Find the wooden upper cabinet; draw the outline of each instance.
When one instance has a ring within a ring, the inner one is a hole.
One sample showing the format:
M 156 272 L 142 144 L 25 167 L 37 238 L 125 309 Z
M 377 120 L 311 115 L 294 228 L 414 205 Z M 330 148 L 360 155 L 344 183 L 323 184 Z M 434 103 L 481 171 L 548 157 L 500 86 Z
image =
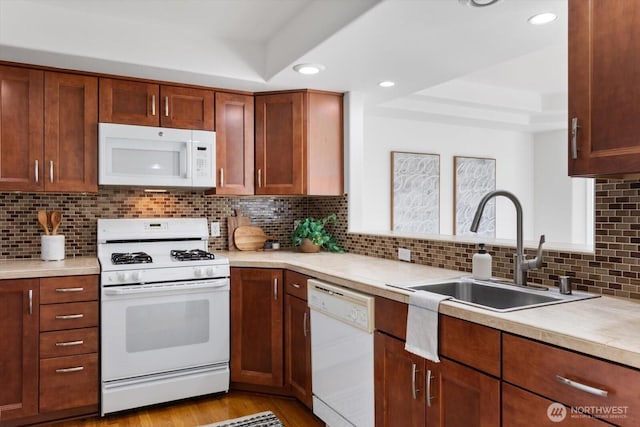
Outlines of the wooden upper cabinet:
M 160 86 L 161 106 L 161 116 L 160 123 L 162 127 L 205 130 L 214 131 L 214 92 L 210 90 L 196 89 L 173 86 Z
M 303 178 L 305 174 L 304 140 L 303 133 L 304 109 L 304 94 L 299 92 L 270 95 L 255 96 L 256 110 L 255 118 L 256 134 L 255 158 L 256 176 L 256 194 L 305 194 L 305 190 Z
M 197 89 L 175 86 L 168 86 L 142 82 L 114 79 L 100 78 L 100 122 L 192 129 L 205 130 L 214 130 L 214 90 Z
M 97 192 L 97 155 L 98 87 L 96 78 L 76 75 L 0 66 L 0 191 Z
M 0 282 L 0 324 L 2 328 L 0 343 L 0 366 L 3 370 L 0 374 L 0 426 L 6 420 L 34 415 L 38 414 L 38 327 L 39 323 L 38 296 L 38 279 L 21 279 L 19 280 L 4 280 Z
M 40 71 L 14 67 L 0 66 L 0 191 L 37 191 L 43 189 L 44 181 L 41 175 L 43 156 L 43 137 L 44 73 Z
M 217 186 L 214 194 L 237 195 L 254 195 L 254 96 L 219 92 L 215 92 L 216 152 Z
M 46 190 L 62 192 L 97 192 L 98 140 L 97 130 L 98 116 L 98 80 L 94 77 L 47 72 L 45 76 L 45 143 L 43 171 L 42 172 Z
M 308 91 L 302 91 L 262 94 L 255 96 L 256 111 L 255 115 L 256 137 L 255 146 L 256 194 L 335 195 L 343 195 L 343 149 L 342 94 Z
M 159 126 L 160 104 L 160 98 L 159 85 L 155 84 L 114 79 L 101 78 L 99 83 L 100 87 L 100 105 L 99 114 L 100 122 L 127 124 L 149 126 Z
M 636 0 L 569 0 L 569 175 L 580 176 L 589 176 L 640 173 L 640 123 L 637 119 L 640 113 L 640 57 L 637 53 L 640 49 L 640 27 L 638 21 L 640 14 L 640 3 Z M 571 127 L 576 119 L 577 129 Z

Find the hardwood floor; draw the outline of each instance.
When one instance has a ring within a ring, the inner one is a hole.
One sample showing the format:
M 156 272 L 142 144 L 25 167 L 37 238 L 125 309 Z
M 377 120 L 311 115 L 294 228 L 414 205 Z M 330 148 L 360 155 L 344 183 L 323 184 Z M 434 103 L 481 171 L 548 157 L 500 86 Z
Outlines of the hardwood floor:
M 321 427 L 325 424 L 314 416 L 310 410 L 296 400 L 272 396 L 259 395 L 245 392 L 233 391 L 228 394 L 189 400 L 111 415 L 103 418 L 99 417 L 55 424 L 55 427 L 156 427 L 164 426 L 179 427 L 194 427 L 269 410 L 273 412 L 282 422 L 287 427 Z

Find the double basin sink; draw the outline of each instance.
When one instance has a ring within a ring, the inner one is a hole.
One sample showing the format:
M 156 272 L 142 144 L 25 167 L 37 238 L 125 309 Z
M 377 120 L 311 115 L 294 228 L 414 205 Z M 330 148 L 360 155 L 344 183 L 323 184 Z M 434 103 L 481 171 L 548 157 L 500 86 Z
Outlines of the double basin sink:
M 521 287 L 494 280 L 484 281 L 476 280 L 469 277 L 464 277 L 440 282 L 410 284 L 401 287 L 408 290 L 421 290 L 449 296 L 455 301 L 495 311 L 500 312 L 507 312 L 587 299 L 599 297 L 597 295 L 574 291 L 570 294 L 562 294 L 556 289 Z

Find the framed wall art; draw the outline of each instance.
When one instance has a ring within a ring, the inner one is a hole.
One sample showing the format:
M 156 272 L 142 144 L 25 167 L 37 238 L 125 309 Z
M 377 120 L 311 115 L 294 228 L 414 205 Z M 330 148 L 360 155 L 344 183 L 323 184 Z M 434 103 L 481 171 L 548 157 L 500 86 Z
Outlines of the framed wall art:
M 394 231 L 439 234 L 440 228 L 440 156 L 436 154 L 413 153 L 395 151 L 391 153 L 391 228 Z
M 484 195 L 496 189 L 496 159 L 454 156 L 454 163 L 454 235 L 471 235 L 470 226 L 480 201 Z M 477 234 L 479 236 L 495 238 L 496 208 L 495 198 L 488 202 L 485 207 Z

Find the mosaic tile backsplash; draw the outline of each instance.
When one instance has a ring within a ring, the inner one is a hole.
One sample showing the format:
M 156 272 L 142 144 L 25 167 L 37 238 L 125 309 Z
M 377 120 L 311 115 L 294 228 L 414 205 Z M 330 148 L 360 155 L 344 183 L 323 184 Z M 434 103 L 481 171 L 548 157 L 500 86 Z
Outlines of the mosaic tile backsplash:
M 35 215 L 38 209 L 61 210 L 64 218 L 58 232 L 66 236 L 66 257 L 96 254 L 96 218 L 173 217 L 205 217 L 210 221 L 220 221 L 222 237 L 210 238 L 210 250 L 227 250 L 227 235 L 226 218 L 239 208 L 269 235 L 280 241 L 283 247 L 289 246 L 294 220 L 308 216 L 322 217 L 334 211 L 338 216 L 338 224 L 329 226 L 337 240 L 348 252 L 395 260 L 398 246 L 412 251 L 412 262 L 469 272 L 471 268 L 471 258 L 476 249 L 473 244 L 441 241 L 400 238 L 347 233 L 348 206 L 346 197 L 231 197 L 207 196 L 198 192 L 174 192 L 159 194 L 145 193 L 139 189 L 101 188 L 98 194 L 76 195 L 49 193 L 0 193 L 0 259 L 39 258 L 41 232 Z M 596 183 L 595 242 L 595 254 L 587 254 L 545 250 L 543 268 L 528 275 L 531 281 L 549 286 L 555 286 L 560 275 L 572 275 L 577 289 L 640 301 L 640 181 L 605 180 L 600 178 Z M 493 274 L 511 279 L 514 248 L 494 245 L 486 247 L 493 257 Z M 526 255 L 533 257 L 535 251 L 529 250 Z

